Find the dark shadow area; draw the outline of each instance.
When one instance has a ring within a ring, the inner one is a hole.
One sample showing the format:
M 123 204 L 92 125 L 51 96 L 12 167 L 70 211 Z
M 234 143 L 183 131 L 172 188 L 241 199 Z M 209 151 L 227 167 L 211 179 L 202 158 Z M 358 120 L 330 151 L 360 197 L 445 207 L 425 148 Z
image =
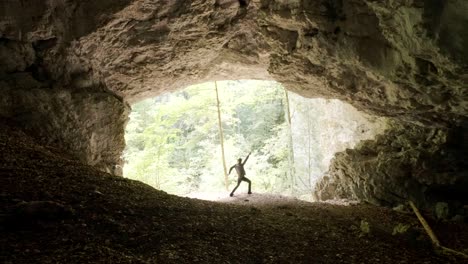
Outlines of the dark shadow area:
M 430 242 L 412 215 L 374 206 L 359 204 L 347 206 L 318 203 L 308 203 L 278 196 L 255 194 L 246 199 L 241 196 L 225 204 L 177 197 L 154 189 L 142 183 L 110 175 L 78 162 L 63 158 L 62 153 L 36 144 L 33 140 L 22 132 L 0 124 L 0 182 L 2 189 L 0 200 L 0 244 L 2 249 L 0 261 L 6 263 L 192 263 L 194 259 L 202 263 L 280 263 L 374 263 L 378 262 L 387 263 L 403 262 L 412 263 L 455 263 L 457 259 L 437 255 L 430 249 Z M 466 225 L 452 223 L 450 228 L 436 230 L 441 238 L 450 235 L 445 245 L 462 250 L 467 244 L 468 230 Z M 397 230 L 407 230 L 400 233 L 395 231 L 395 226 L 403 226 Z M 262 199 L 276 203 L 261 203 Z

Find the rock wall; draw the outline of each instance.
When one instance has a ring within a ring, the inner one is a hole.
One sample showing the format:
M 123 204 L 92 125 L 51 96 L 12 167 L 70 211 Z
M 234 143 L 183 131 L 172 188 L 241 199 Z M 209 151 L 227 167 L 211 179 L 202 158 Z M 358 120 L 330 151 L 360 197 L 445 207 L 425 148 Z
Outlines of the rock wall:
M 353 107 L 338 100 L 316 99 L 308 99 L 289 92 L 290 110 L 292 114 L 291 123 L 291 130 L 293 145 L 295 183 L 294 190 L 294 196 L 309 200 L 314 198 L 311 193 L 315 188 L 316 184 L 328 170 L 331 160 L 337 152 L 341 152 L 349 148 L 354 148 L 356 144 L 364 140 L 372 139 L 377 135 L 382 133 L 386 127 L 386 118 L 377 118 L 358 111 Z
M 30 90 L 9 90 L 0 97 L 0 117 L 7 118 L 22 128 L 29 134 L 34 136 L 40 143 L 60 148 L 68 152 L 72 157 L 80 160 L 87 164 L 95 166 L 99 169 L 114 174 L 121 175 L 121 155 L 125 145 L 124 136 L 124 129 L 128 116 L 128 109 L 120 100 L 106 93 L 73 92 L 65 90 L 37 89 Z
M 122 8 L 128 1 L 101 1 L 97 2 L 81 1 L 62 1 L 58 0 L 44 1 L 31 0 L 27 1 L 0 1 L 0 118 L 6 118 L 34 136 L 39 142 L 60 148 L 68 152 L 73 157 L 109 173 L 121 174 L 121 153 L 125 145 L 124 136 L 124 129 L 128 116 L 128 104 L 93 77 L 93 70 L 73 53 L 68 55 L 67 50 L 72 41 L 95 30 L 100 25 L 109 21 L 112 14 Z
M 32 43 L 16 40 L 0 39 L 0 118 L 8 119 L 36 138 L 40 143 L 58 147 L 68 152 L 73 157 L 107 172 L 121 175 L 121 153 L 125 147 L 124 134 L 124 128 L 128 118 L 128 105 L 120 98 L 116 96 L 103 85 L 92 80 L 88 72 L 84 71 L 79 62 L 67 64 L 59 58 L 53 58 L 58 47 L 56 41 L 52 40 L 39 43 Z
M 372 141 L 364 141 L 354 149 L 348 149 L 343 152 L 337 153 L 326 175 L 317 186 L 315 194 L 319 199 L 324 200 L 338 198 L 357 199 L 369 202 L 374 204 L 395 205 L 411 200 L 415 201 L 421 207 L 433 207 L 436 202 L 446 202 L 453 205 L 465 205 L 468 201 L 466 194 L 468 187 L 468 163 L 466 159 L 468 147 L 468 127 L 456 127 L 448 129 L 428 128 L 393 121 L 387 131 Z
M 290 89 L 308 97 L 313 96 L 333 97 L 350 103 L 360 110 L 379 115 L 391 116 L 408 121 L 424 123 L 426 125 L 447 125 L 465 117 L 467 112 L 467 62 L 466 49 L 461 47 L 468 45 L 468 30 L 459 26 L 468 23 L 468 1 L 371 1 L 351 0 L 297 1 L 263 0 L 261 7 L 262 32 L 273 51 L 270 62 L 269 70 L 276 80 L 285 84 Z
M 462 0 L 444 1 L 399 0 L 395 1 L 337 0 L 294 1 L 272 0 L 250 1 L 217 0 L 213 1 L 134 1 L 120 11 L 112 21 L 74 43 L 71 50 L 95 70 L 95 75 L 114 92 L 132 102 L 146 97 L 181 88 L 189 84 L 219 79 L 254 79 L 277 80 L 289 89 L 306 97 L 319 97 L 339 99 L 369 113 L 394 117 L 427 125 L 447 126 L 468 115 L 466 102 L 467 61 L 464 47 L 468 45 L 467 28 L 458 26 L 467 23 L 468 3 Z

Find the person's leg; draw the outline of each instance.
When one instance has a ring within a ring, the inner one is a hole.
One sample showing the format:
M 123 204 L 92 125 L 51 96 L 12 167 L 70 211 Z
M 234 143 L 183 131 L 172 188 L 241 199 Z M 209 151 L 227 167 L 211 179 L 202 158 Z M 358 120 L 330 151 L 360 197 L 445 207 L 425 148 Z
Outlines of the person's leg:
M 243 180 L 247 182 L 248 184 L 248 194 L 251 194 L 251 182 L 248 178 L 244 177 L 243 176 Z
M 234 193 L 239 186 L 241 182 L 241 179 L 239 179 L 237 184 L 230 194 L 231 198 L 234 194 Z

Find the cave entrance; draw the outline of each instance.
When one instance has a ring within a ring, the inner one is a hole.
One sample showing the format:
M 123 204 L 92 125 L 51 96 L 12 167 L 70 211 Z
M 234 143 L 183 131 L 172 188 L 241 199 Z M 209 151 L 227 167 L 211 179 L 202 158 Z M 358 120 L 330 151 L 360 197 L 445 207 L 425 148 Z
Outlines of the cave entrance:
M 308 99 L 285 90 L 280 83 L 272 81 L 237 80 L 204 83 L 191 86 L 179 91 L 144 100 L 134 104 L 126 130 L 126 148 L 124 152 L 124 177 L 139 180 L 157 188 L 176 195 L 208 199 L 225 198 L 230 190 L 235 186 L 237 177 L 234 170 L 228 177 L 228 188 L 226 185 L 221 144 L 223 144 L 227 171 L 236 162 L 238 158 L 245 158 L 248 153 L 253 152 L 246 165 L 247 177 L 252 180 L 253 191 L 257 193 L 271 193 L 294 196 L 301 199 L 313 200 L 315 184 L 324 175 L 334 154 L 352 147 L 361 140 L 372 138 L 379 130 L 381 126 L 349 105 L 338 100 Z M 243 182 L 235 194 L 247 192 L 247 184 Z

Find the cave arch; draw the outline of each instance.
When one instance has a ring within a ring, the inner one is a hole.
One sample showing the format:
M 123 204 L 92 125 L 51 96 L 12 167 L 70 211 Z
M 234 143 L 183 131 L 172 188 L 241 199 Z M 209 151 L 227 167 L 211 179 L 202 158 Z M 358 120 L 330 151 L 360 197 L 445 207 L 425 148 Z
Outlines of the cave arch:
M 281 84 L 271 81 L 245 80 L 227 80 L 215 82 L 208 82 L 187 87 L 179 91 L 143 100 L 132 105 L 132 112 L 126 128 L 126 147 L 124 153 L 123 177 L 139 180 L 156 188 L 172 194 L 199 198 L 206 197 L 222 197 L 226 187 L 222 162 L 224 157 L 229 166 L 236 162 L 237 158 L 251 151 L 252 155 L 248 164 L 249 177 L 254 183 L 255 193 L 274 193 L 291 196 L 310 201 L 315 199 L 313 194 L 317 182 L 321 180 L 328 167 L 334 154 L 355 146 L 359 142 L 372 139 L 385 130 L 386 119 L 367 115 L 340 101 L 319 98 L 309 99 L 290 92 L 286 93 Z M 221 151 L 219 126 L 223 127 L 223 156 Z M 225 180 L 229 182 L 236 180 L 232 175 Z
M 466 52 L 468 29 L 458 26 L 466 24 L 468 2 L 460 0 L 444 3 L 444 8 L 438 9 L 437 19 L 433 19 L 434 7 L 427 3 L 369 3 L 365 1 L 285 1 L 273 0 L 239 1 L 222 0 L 210 1 L 170 1 L 120 0 L 95 3 L 76 1 L 35 2 L 26 6 L 17 1 L 0 2 L 1 10 L 9 10 L 0 16 L 0 117 L 9 118 L 47 144 L 52 144 L 68 151 L 84 162 L 111 173 L 120 161 L 120 155 L 124 145 L 123 132 L 131 102 L 199 82 L 227 79 L 247 79 L 277 80 L 288 89 L 306 97 L 334 98 L 347 102 L 367 113 L 395 118 L 393 137 L 408 134 L 408 140 L 419 147 L 421 138 L 410 136 L 409 130 L 420 135 L 442 135 L 435 141 L 426 142 L 440 146 L 434 153 L 424 154 L 411 170 L 404 169 L 396 174 L 421 177 L 425 180 L 408 183 L 424 198 L 425 191 L 417 191 L 426 184 L 467 186 L 465 177 L 458 175 L 440 181 L 434 176 L 417 176 L 428 170 L 422 160 L 433 161 L 429 156 L 443 151 L 452 134 L 465 134 L 468 111 L 466 104 Z M 375 189 L 353 186 L 341 188 L 343 193 L 381 203 L 382 199 L 375 199 Z M 457 160 L 465 154 L 463 145 L 450 151 L 457 161 L 454 171 L 461 172 L 466 169 L 466 164 Z M 397 194 L 383 201 L 393 203 L 406 197 Z M 348 169 L 336 174 L 345 175 Z M 406 183 L 396 180 L 396 185 Z

